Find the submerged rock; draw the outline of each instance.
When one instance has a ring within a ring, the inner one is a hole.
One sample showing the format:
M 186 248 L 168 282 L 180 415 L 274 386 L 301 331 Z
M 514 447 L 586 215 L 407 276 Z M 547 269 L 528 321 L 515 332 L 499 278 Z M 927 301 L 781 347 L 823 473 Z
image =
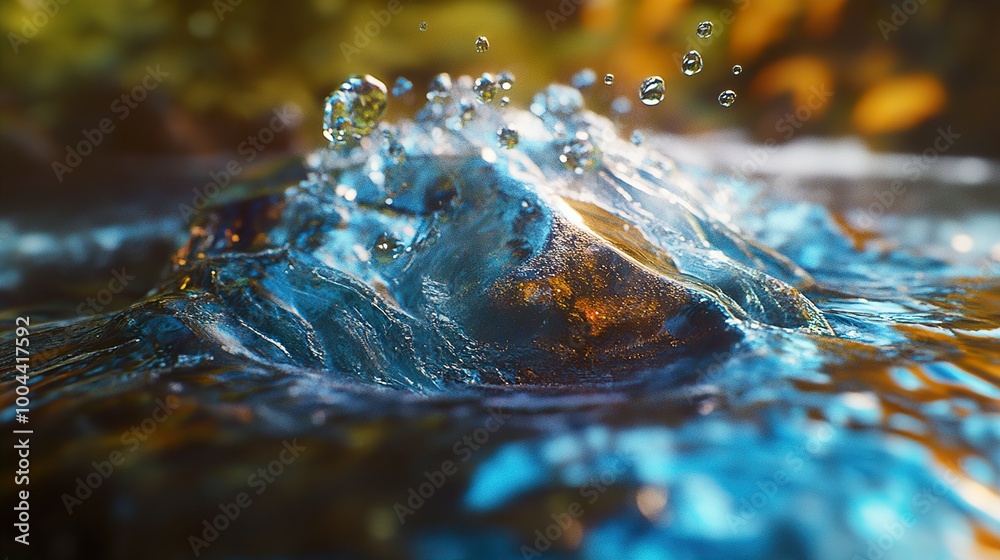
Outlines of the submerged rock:
M 384 136 L 407 156 L 394 159 L 374 140 L 345 151 L 341 146 L 317 152 L 309 179 L 275 194 L 223 203 L 201 217 L 167 280 L 150 300 L 122 313 L 113 324 L 166 340 L 155 352 L 180 354 L 186 346 L 205 359 L 246 360 L 308 367 L 397 387 L 430 388 L 456 383 L 557 384 L 622 380 L 640 372 L 681 376 L 673 367 L 678 361 L 726 351 L 751 325 L 798 329 L 817 334 L 833 334 L 820 312 L 797 289 L 812 285 L 808 275 L 781 256 L 738 234 L 722 217 L 716 193 L 700 191 L 663 156 L 620 140 L 608 120 L 584 110 L 578 91 L 555 85 L 538 97 L 532 113 L 481 105 L 470 120 L 464 100 L 475 95 L 466 80 L 458 80 L 447 99 L 430 101 L 419 122 L 403 122 Z M 496 130 L 511 125 L 520 132 L 517 147 L 496 151 Z
M 608 121 L 586 110 L 577 91 L 554 85 L 535 98 L 531 113 L 476 101 L 473 80 L 440 75 L 418 118 L 389 125 L 366 118 L 365 134 L 311 155 L 291 185 L 275 174 L 262 183 L 228 189 L 197 219 L 165 278 L 147 298 L 123 311 L 57 323 L 31 322 L 31 428 L 46 436 L 32 517 L 79 558 L 173 558 L 191 554 L 190 536 L 249 486 L 244 474 L 270 464 L 287 445 L 305 450 L 262 502 L 210 545 L 213 556 L 240 557 L 315 553 L 316 557 L 508 559 L 546 553 L 558 558 L 679 557 L 813 558 L 827 560 L 878 555 L 885 560 L 976 558 L 992 554 L 1000 529 L 996 476 L 1000 471 L 1000 393 L 995 376 L 1000 284 L 993 273 L 971 281 L 963 269 L 905 253 L 867 250 L 835 215 L 820 206 L 777 199 L 740 180 L 677 167 L 655 149 L 664 139 L 652 135 L 639 147 L 620 138 Z M 117 453 L 129 461 L 79 505 L 72 497 Z M 12 351 L 0 357 L 1 381 L 18 384 Z M 499 145 L 498 130 L 517 131 L 517 144 Z M 14 393 L 9 391 L 3 417 L 14 423 Z M 172 408 L 165 422 L 154 411 L 161 401 Z M 145 439 L 127 444 L 137 425 Z

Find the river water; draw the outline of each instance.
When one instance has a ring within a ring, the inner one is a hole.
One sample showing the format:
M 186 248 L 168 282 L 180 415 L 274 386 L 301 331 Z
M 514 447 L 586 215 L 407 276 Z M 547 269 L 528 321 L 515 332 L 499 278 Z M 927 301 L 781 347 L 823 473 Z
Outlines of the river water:
M 897 213 L 920 196 L 912 176 L 891 202 L 864 181 L 899 167 L 855 147 L 803 145 L 791 155 L 716 138 L 657 137 L 635 146 L 608 119 L 585 110 L 579 91 L 555 85 L 539 93 L 529 111 L 478 100 L 470 80 L 457 82 L 414 117 L 358 136 L 357 145 L 314 152 L 303 164 L 300 181 L 279 176 L 225 193 L 197 218 L 153 291 L 124 310 L 32 325 L 33 429 L 44 436 L 32 476 L 35 523 L 51 558 L 181 558 L 196 552 L 209 557 L 720 559 L 968 559 L 1000 554 L 1000 279 L 989 242 L 996 243 L 997 207 L 966 208 L 965 222 L 933 211 Z M 251 498 L 235 519 L 214 522 L 243 492 Z M 13 391 L 3 391 L 2 420 L 13 420 Z M 4 355 L 2 383 L 14 384 L 11 357 Z M 834 162 L 855 167 L 875 161 L 854 179 Z M 932 195 L 956 203 L 943 182 Z

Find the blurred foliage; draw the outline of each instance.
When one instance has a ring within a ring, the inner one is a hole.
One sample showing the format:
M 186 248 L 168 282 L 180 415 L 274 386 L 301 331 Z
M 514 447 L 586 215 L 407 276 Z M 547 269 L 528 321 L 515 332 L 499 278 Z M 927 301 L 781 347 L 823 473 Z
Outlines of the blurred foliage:
M 951 125 L 962 137 L 954 152 L 1000 156 L 1000 145 L 994 140 L 993 123 L 1000 121 L 995 98 L 1000 81 L 998 36 L 990 27 L 1000 13 L 1000 5 L 972 0 L 878 0 L 642 0 L 398 1 L 398 14 L 389 13 L 390 0 L 305 0 L 293 3 L 235 0 L 156 2 L 149 0 L 20 0 L 3 3 L 0 18 L 8 40 L 1 69 L 0 116 L 4 165 L 33 161 L 46 166 L 104 117 L 112 117 L 111 103 L 142 82 L 147 66 L 158 64 L 169 76 L 101 146 L 102 155 L 148 153 L 206 154 L 234 150 L 241 140 L 266 125 L 274 107 L 293 105 L 303 112 L 302 128 L 282 139 L 282 147 L 320 146 L 321 99 L 349 73 L 372 73 L 388 84 L 401 74 L 415 82 L 414 94 L 390 104 L 395 116 L 412 113 L 431 76 L 440 71 L 474 74 L 511 70 L 518 78 L 511 98 L 523 105 L 537 89 L 552 81 L 564 81 L 584 66 L 617 75 L 614 86 L 593 85 L 587 104 L 605 113 L 614 97 L 626 95 L 634 104 L 624 123 L 687 133 L 742 126 L 760 139 L 787 139 L 779 124 L 797 109 L 813 104 L 792 134 L 862 135 L 876 148 L 922 151 L 932 141 L 937 127 Z M 662 74 L 669 90 L 664 103 L 651 109 L 638 104 L 636 91 L 643 77 Z M 675 60 L 692 47 L 705 55 L 705 71 L 693 78 L 681 75 Z M 730 87 L 741 96 L 732 109 L 718 107 L 717 94 Z M 716 23 L 712 39 L 699 40 L 693 31 L 702 19 Z M 477 55 L 472 44 L 478 35 L 490 37 L 490 52 Z M 815 90 L 826 87 L 835 93 L 827 102 L 814 102 Z M 729 69 L 738 62 L 746 71 L 734 77 Z

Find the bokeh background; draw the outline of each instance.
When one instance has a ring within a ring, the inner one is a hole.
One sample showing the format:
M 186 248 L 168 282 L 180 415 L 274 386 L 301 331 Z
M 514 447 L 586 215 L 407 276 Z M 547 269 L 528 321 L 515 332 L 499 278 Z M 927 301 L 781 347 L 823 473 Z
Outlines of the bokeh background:
M 202 155 L 233 151 L 245 137 L 265 126 L 275 107 L 290 105 L 302 112 L 301 128 L 285 132 L 268 150 L 300 150 L 323 143 L 318 131 L 322 98 L 349 73 L 372 73 L 390 85 L 401 74 L 415 82 L 415 94 L 392 105 L 402 115 L 411 112 L 432 74 L 511 70 L 518 80 L 511 98 L 522 103 L 550 81 L 566 81 L 582 67 L 617 75 L 614 87 L 595 86 L 587 102 L 605 111 L 613 98 L 624 94 L 637 106 L 636 89 L 643 77 L 657 73 L 667 80 L 667 98 L 656 110 L 633 110 L 632 117 L 645 125 L 683 133 L 741 126 L 759 139 L 785 140 L 774 124 L 809 99 L 812 88 L 825 84 L 836 93 L 805 121 L 801 133 L 827 136 L 860 135 L 876 150 L 922 151 L 941 125 L 951 125 L 964 136 L 954 153 L 1000 156 L 994 125 L 999 122 L 1000 36 L 995 30 L 1000 4 L 975 0 L 619 0 L 399 1 L 400 11 L 364 46 L 345 57 L 343 43 L 356 47 L 355 39 L 389 3 L 385 0 L 307 0 L 291 3 L 236 0 L 157 2 L 150 0 L 51 0 L 50 17 L 39 0 L 13 0 L 0 6 L 0 21 L 8 39 L 3 49 L 0 146 L 5 177 L 17 177 L 32 168 L 44 170 L 36 182 L 53 189 L 72 188 L 72 182 L 44 181 L 54 161 L 110 111 L 113 101 L 140 83 L 148 65 L 158 65 L 170 75 L 97 149 L 93 159 L 156 154 Z M 694 44 L 706 56 L 705 72 L 692 78 L 680 75 L 674 59 Z M 726 111 L 717 106 L 717 94 L 728 87 L 740 94 L 737 105 Z M 694 28 L 701 19 L 716 22 L 714 38 L 699 41 Z M 473 42 L 477 35 L 487 35 L 493 47 L 484 55 L 474 53 Z M 739 78 L 728 73 L 734 63 L 746 68 Z M 4 191 L 24 186 L 5 180 Z

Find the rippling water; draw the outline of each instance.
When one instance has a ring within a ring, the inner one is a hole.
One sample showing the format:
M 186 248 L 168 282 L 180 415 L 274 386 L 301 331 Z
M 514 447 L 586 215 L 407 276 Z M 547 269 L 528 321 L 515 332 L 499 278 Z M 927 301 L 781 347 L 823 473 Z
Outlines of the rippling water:
M 301 556 L 451 558 L 845 559 L 984 558 L 1000 549 L 1000 283 L 993 269 L 953 265 L 899 249 L 884 249 L 822 206 L 780 199 L 756 184 L 678 166 L 651 143 L 633 146 L 605 118 L 585 110 L 578 90 L 554 85 L 539 93 L 528 112 L 486 101 L 468 78 L 436 94 L 414 120 L 385 125 L 351 146 L 311 154 L 307 179 L 226 197 L 199 217 L 161 284 L 145 300 L 119 312 L 35 328 L 35 431 L 48 434 L 36 484 L 45 486 L 38 514 L 53 534 L 53 557 L 173 558 L 191 554 L 190 536 L 246 486 L 247 476 L 273 459 L 293 437 L 306 449 L 203 553 L 210 557 Z M 80 504 L 67 505 L 66 496 L 114 450 L 127 460 Z M 178 407 L 134 446 L 122 433 L 150 416 L 168 395 Z M 12 420 L 14 403 L 4 391 L 3 420 Z

